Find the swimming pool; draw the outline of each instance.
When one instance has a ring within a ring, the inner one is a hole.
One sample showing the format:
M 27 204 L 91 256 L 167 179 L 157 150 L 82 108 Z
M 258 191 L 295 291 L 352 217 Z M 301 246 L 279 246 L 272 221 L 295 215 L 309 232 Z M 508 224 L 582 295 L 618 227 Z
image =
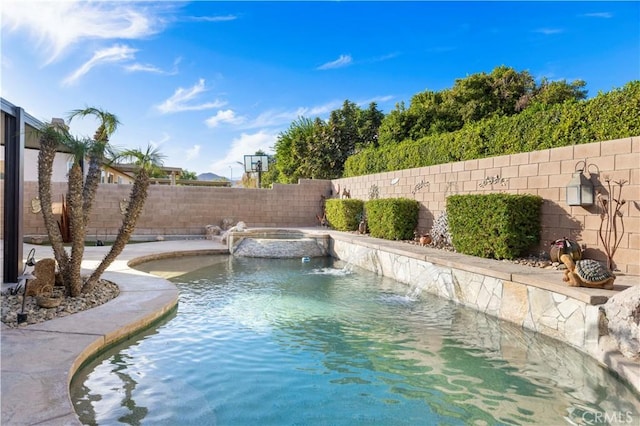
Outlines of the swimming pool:
M 438 424 L 601 424 L 640 420 L 640 402 L 637 396 L 589 357 L 567 345 L 431 295 L 412 296 L 407 286 L 363 270 L 351 271 L 343 262 L 322 257 L 308 261 L 278 259 L 253 259 L 218 256 L 204 267 L 172 279 L 181 290 L 177 312 L 151 329 L 111 349 L 76 375 L 71 386 L 72 401 L 83 424 L 277 425 L 308 424 L 334 425 L 371 424 L 395 425 Z M 167 268 L 169 261 L 163 260 L 148 270 Z

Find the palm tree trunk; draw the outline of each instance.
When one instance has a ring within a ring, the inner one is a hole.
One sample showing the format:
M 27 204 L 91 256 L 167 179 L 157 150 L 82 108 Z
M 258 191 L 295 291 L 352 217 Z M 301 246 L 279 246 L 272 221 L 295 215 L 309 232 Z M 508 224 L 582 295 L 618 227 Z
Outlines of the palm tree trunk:
M 122 225 L 110 250 L 108 253 L 89 278 L 83 288 L 83 292 L 88 292 L 94 287 L 104 272 L 124 249 L 135 229 L 137 221 L 143 209 L 147 196 L 147 190 L 150 184 L 149 175 L 147 171 L 143 169 L 138 172 L 131 191 L 129 199 L 129 203 Z
M 72 237 L 71 257 L 69 262 L 68 273 L 68 289 L 71 296 L 75 297 L 79 296 L 82 290 L 81 265 L 84 250 L 85 238 L 85 227 L 83 211 L 83 200 L 82 196 L 83 182 L 82 170 L 77 162 L 70 170 L 68 180 L 68 193 L 69 215 L 70 226 Z
M 104 145 L 98 152 L 95 152 L 90 155 L 89 162 L 89 166 L 83 190 L 83 208 L 84 216 L 83 218 L 85 226 L 87 225 L 92 206 L 95 198 L 102 170 L 101 167 L 103 159 Z M 95 142 L 99 144 L 101 142 Z
M 55 158 L 58 141 L 52 129 L 45 129 L 40 141 L 40 149 L 38 161 L 38 193 L 41 205 L 41 210 L 44 222 L 50 242 L 51 243 L 55 258 L 61 271 L 66 270 L 68 262 L 68 255 L 64 247 L 62 237 L 52 210 L 52 203 L 51 182 L 54 158 Z

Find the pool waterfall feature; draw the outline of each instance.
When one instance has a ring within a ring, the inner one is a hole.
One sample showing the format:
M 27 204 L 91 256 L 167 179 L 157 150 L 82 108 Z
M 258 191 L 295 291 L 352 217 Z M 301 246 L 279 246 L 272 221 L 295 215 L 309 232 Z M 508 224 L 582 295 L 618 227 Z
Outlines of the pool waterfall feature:
M 599 306 L 606 302 L 612 293 L 606 290 L 569 287 L 562 280 L 558 271 L 547 271 L 504 263 L 494 269 L 487 265 L 488 260 L 440 250 L 424 253 L 399 246 L 397 241 L 374 239 L 364 235 L 324 230 L 256 229 L 230 233 L 228 240 L 229 252 L 235 256 L 278 257 L 265 255 L 267 248 L 275 253 L 290 253 L 289 257 L 311 256 L 309 249 L 324 251 L 326 246 L 326 254 L 347 263 L 406 284 L 414 295 L 421 293 L 433 294 L 507 321 L 530 330 L 555 338 L 590 355 L 629 383 L 640 393 L 640 374 L 638 362 L 626 358 L 619 354 L 612 356 L 613 343 L 602 329 L 602 314 Z M 551 284 L 548 279 L 539 279 L 545 275 L 552 275 L 557 284 Z
M 251 229 L 243 231 L 230 232 L 227 238 L 229 253 L 235 256 L 266 258 L 303 258 L 324 257 L 329 255 L 330 236 L 325 234 L 306 232 L 297 230 L 277 229 Z

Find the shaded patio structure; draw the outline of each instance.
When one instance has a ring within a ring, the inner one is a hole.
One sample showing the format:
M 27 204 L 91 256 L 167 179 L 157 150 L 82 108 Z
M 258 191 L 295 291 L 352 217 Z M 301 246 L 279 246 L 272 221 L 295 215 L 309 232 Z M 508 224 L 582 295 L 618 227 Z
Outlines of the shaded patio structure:
M 4 173 L 3 244 L 3 263 L 2 267 L 4 283 L 16 283 L 19 272 L 23 262 L 23 230 L 24 166 L 24 156 L 25 148 L 40 148 L 36 131 L 45 124 L 31 115 L 21 107 L 15 105 L 1 97 L 1 141 L 4 148 Z

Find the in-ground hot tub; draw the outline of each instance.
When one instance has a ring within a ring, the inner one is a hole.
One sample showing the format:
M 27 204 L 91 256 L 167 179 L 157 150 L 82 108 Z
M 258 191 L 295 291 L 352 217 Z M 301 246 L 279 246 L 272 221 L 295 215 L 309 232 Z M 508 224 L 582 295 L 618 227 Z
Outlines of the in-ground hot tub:
M 329 255 L 329 248 L 330 236 L 327 234 L 306 232 L 297 230 L 279 229 L 262 229 L 258 228 L 230 232 L 227 238 L 229 253 L 235 256 L 265 258 L 282 258 L 323 257 Z

